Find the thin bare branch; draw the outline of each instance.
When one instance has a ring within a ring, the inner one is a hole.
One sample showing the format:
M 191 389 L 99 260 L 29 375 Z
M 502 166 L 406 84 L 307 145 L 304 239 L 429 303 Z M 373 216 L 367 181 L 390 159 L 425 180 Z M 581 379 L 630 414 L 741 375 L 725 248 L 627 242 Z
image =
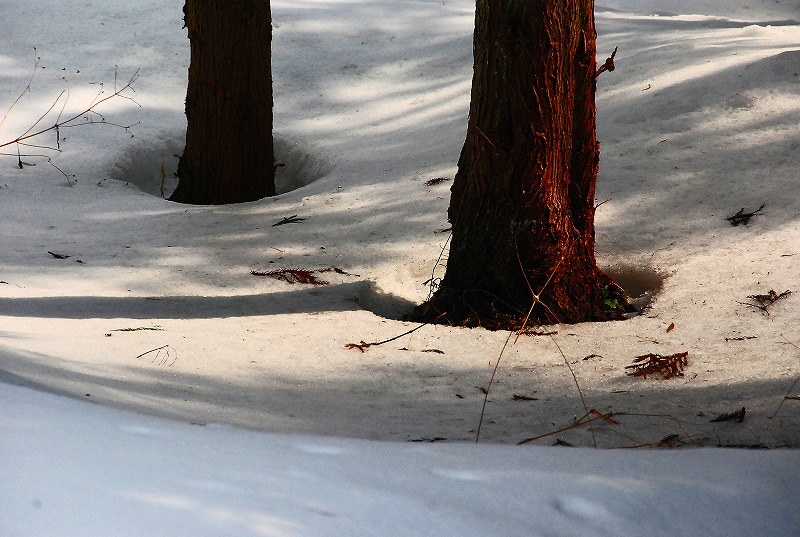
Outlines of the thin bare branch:
M 26 93 L 30 92 L 32 83 L 38 68 L 39 67 L 40 57 L 38 57 L 36 47 L 33 47 L 34 53 L 34 66 L 30 77 L 28 82 L 26 86 L 17 98 L 13 102 L 7 110 L 1 121 L 0 119 L 0 127 L 1 127 L 16 104 L 23 98 Z
M 116 89 L 116 79 L 117 75 L 115 67 L 115 89 L 114 93 L 101 98 L 104 92 L 102 89 L 84 109 L 68 118 L 63 119 L 70 95 L 69 87 L 61 91 L 46 111 L 37 118 L 28 129 L 14 139 L 4 142 L 0 141 L 0 149 L 11 146 L 16 145 L 16 153 L 0 152 L 0 156 L 17 156 L 20 169 L 29 164 L 22 161 L 22 157 L 29 158 L 33 157 L 44 158 L 67 179 L 68 184 L 72 185 L 70 177 L 53 163 L 48 155 L 36 153 L 24 153 L 20 152 L 20 146 L 48 151 L 60 152 L 61 128 L 80 127 L 90 125 L 103 125 L 117 127 L 130 134 L 129 129 L 140 123 L 123 124 L 106 121 L 105 117 L 95 109 L 101 104 L 115 98 L 127 99 L 141 107 L 134 99 L 123 93 L 127 90 L 135 91 L 132 86 L 139 76 L 138 68 L 122 88 Z M 39 65 L 40 58 L 36 55 L 33 72 L 26 87 L 8 109 L 0 124 L 4 122 L 14 107 L 21 99 L 25 93 L 30 92 L 32 82 Z M 55 145 L 34 143 L 33 139 L 51 131 L 55 131 L 56 137 Z M 41 127 L 42 124 L 60 104 L 60 108 L 52 125 Z M 98 117 L 97 121 L 93 120 L 94 115 Z M 69 80 L 64 76 L 65 81 L 69 84 Z

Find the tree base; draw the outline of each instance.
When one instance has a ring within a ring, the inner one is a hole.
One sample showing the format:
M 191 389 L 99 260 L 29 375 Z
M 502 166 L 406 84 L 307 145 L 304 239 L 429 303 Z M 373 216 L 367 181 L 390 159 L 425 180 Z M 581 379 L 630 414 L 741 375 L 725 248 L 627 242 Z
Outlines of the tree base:
M 637 311 L 629 302 L 627 294 L 619 285 L 606 275 L 601 273 L 600 278 L 601 302 L 590 308 L 583 308 L 580 313 L 563 311 L 554 312 L 540 302 L 527 304 L 530 311 L 524 311 L 512 306 L 498 297 L 484 291 L 464 291 L 440 287 L 430 299 L 418 306 L 405 318 L 409 321 L 475 328 L 480 327 L 490 330 L 519 331 L 538 326 L 557 324 L 573 324 L 581 322 L 600 322 L 624 319 L 626 314 Z

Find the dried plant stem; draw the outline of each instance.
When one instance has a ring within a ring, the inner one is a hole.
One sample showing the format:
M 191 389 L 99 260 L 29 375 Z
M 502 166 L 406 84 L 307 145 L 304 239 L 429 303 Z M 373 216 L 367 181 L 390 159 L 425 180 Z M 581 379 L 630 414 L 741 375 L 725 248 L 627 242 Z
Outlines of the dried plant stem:
M 587 416 L 590 412 L 580 385 L 572 367 L 554 336 L 550 335 L 551 339 L 558 349 L 572 377 L 581 400 L 584 409 Z M 589 426 L 592 438 L 594 448 L 597 448 L 597 444 L 595 432 L 593 425 L 590 421 Z
M 478 425 L 476 435 L 475 442 L 478 443 L 480 438 L 480 434 L 482 429 L 482 425 L 488 400 L 490 390 L 493 383 L 503 354 L 509 342 L 513 332 L 509 332 L 507 337 L 495 363 L 488 385 L 486 388 Z
M 538 294 L 534 292 L 527 275 L 522 264 L 515 241 L 515 247 L 520 268 L 528 286 L 532 296 L 533 302 L 521 326 L 517 332 L 514 342 L 515 345 L 520 336 L 524 332 L 533 309 L 536 303 L 541 303 L 558 321 L 557 317 L 548 306 L 541 301 L 540 297 L 550 282 L 563 261 L 563 257 L 559 261 L 540 290 Z M 489 383 L 486 387 L 478 426 L 476 432 L 476 436 L 475 443 L 479 441 L 484 417 L 490 391 L 495 378 L 501 360 L 513 332 L 509 332 L 508 336 L 496 360 Z M 584 399 L 582 393 L 580 398 Z M 586 406 L 584 401 L 584 408 Z
M 800 377 L 798 377 L 787 391 L 785 395 L 782 399 L 775 411 L 769 418 L 770 419 L 774 418 L 778 413 L 786 400 L 790 399 L 790 395 L 800 381 Z M 792 346 L 799 350 L 800 350 L 800 346 L 788 340 L 785 336 L 781 335 L 781 336 L 787 344 Z
M 41 58 L 37 54 L 37 50 L 34 46 L 34 66 L 29 80 L 26 86 L 17 98 L 13 102 L 8 109 L 0 122 L 0 127 L 1 127 L 17 103 L 23 98 L 25 94 L 31 90 L 31 85 L 37 71 L 39 64 Z
M 522 440 L 516 445 L 521 445 L 543 438 L 564 432 L 581 426 L 587 424 L 591 427 L 593 422 L 600 419 L 616 425 L 620 423 L 612 418 L 615 414 L 604 415 L 595 409 L 592 409 L 588 411 L 580 418 L 576 420 L 570 425 L 560 429 Z

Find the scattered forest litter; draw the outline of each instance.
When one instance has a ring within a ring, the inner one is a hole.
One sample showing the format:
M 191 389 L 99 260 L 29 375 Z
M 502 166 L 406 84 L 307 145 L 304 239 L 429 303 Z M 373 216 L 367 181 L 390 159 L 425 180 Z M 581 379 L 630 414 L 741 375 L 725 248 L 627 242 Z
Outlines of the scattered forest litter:
M 745 208 L 741 208 L 737 213 L 725 219 L 730 222 L 732 226 L 745 225 L 749 224 L 750 219 L 754 216 L 761 212 L 764 208 L 766 204 L 762 204 L 759 208 L 754 211 L 749 212 L 745 212 Z
M 768 293 L 764 294 L 749 295 L 747 298 L 754 300 L 755 304 L 740 302 L 740 304 L 760 310 L 769 317 L 769 308 L 776 302 L 782 299 L 788 298 L 792 293 L 789 289 L 779 294 L 771 289 Z
M 688 364 L 688 352 L 682 352 L 673 354 L 666 356 L 651 353 L 639 356 L 634 359 L 632 364 L 625 367 L 632 370 L 628 375 L 645 378 L 658 375 L 666 380 L 674 377 L 683 376 L 684 369 Z
M 333 272 L 343 275 L 354 276 L 359 275 L 348 273 L 343 270 L 336 267 L 327 267 L 313 270 L 305 269 L 279 269 L 271 271 L 265 271 L 251 270 L 250 274 L 255 276 L 264 277 L 269 277 L 287 282 L 291 284 L 299 283 L 303 284 L 320 285 L 330 285 L 329 281 L 318 278 L 315 274 Z

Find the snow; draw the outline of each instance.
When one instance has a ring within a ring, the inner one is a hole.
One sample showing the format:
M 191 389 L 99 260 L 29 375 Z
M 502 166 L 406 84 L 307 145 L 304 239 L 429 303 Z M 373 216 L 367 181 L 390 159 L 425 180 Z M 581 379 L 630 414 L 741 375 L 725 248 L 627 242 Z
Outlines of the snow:
M 595 535 L 797 535 L 800 428 L 796 382 L 800 375 L 797 159 L 800 148 L 800 1 L 794 0 L 659 1 L 603 0 L 596 7 L 601 62 L 618 46 L 617 69 L 598 80 L 598 132 L 602 149 L 596 224 L 598 261 L 651 303 L 643 314 L 625 322 L 543 327 L 555 335 L 522 337 L 504 350 L 491 388 L 478 444 L 474 444 L 486 388 L 508 333 L 429 326 L 361 353 L 346 344 L 387 340 L 417 326 L 398 319 L 426 297 L 428 278 L 441 276 L 449 189 L 465 133 L 470 84 L 474 4 L 470 1 L 273 1 L 276 148 L 286 165 L 278 197 L 235 206 L 189 207 L 160 199 L 161 167 L 170 177 L 183 147 L 187 51 L 180 1 L 42 1 L 6 5 L 0 107 L 4 112 L 28 84 L 36 53 L 41 59 L 33 84 L 0 125 L 0 144 L 22 133 L 68 88 L 66 113 L 87 107 L 99 90 L 120 87 L 139 69 L 132 97 L 103 104 L 103 117 L 132 129 L 95 125 L 65 131 L 53 161 L 71 180 L 37 157 L 0 159 L 0 318 L 0 535 L 10 535 Z M 624 369 L 639 354 L 689 352 L 685 376 L 666 380 L 633 378 Z M 347 273 L 321 273 L 331 286 L 305 286 L 252 275 L 250 270 L 330 267 Z M 508 444 L 568 427 L 589 408 L 616 418 L 564 430 L 518 448 Z M 763 312 L 743 304 L 770 290 L 795 292 Z M 746 226 L 731 226 L 725 217 L 765 206 Z M 710 421 L 745 407 L 745 421 Z M 648 449 L 669 436 L 683 450 Z M 718 449 L 714 446 L 782 448 L 766 450 Z M 304 221 L 273 227 L 294 214 Z M 557 439 L 579 448 L 550 447 Z
M 572 536 L 576 535 L 655 536 L 694 535 L 796 535 L 800 517 L 796 508 L 797 458 L 794 451 L 703 450 L 637 452 L 463 444 L 410 444 L 253 432 L 220 425 L 201 426 L 177 423 L 3 384 L 3 404 L 10 414 L 4 419 L 0 458 L 4 460 L 0 526 L 4 536 L 95 535 L 183 535 L 326 536 L 423 535 Z

